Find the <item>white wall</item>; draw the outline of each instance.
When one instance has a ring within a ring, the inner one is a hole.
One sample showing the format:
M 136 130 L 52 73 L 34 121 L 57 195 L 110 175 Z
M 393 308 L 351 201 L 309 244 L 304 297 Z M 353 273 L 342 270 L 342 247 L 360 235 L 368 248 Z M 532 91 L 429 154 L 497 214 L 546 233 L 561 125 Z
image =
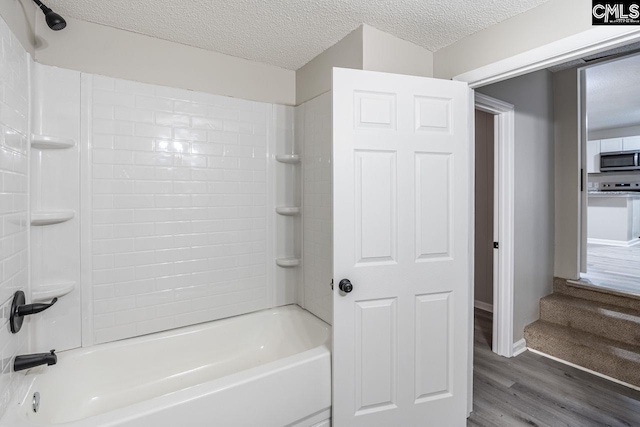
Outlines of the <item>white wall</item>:
M 23 46 L 33 57 L 36 62 L 80 71 L 145 82 L 253 100 L 291 105 L 295 105 L 295 72 L 260 63 L 129 32 L 67 17 L 68 27 L 63 31 L 54 32 L 47 27 L 44 17 L 31 0 L 5 0 L 0 3 L 0 13 Z
M 75 210 L 76 216 L 69 222 L 32 229 L 32 289 L 68 281 L 77 282 L 77 289 L 63 297 L 54 308 L 28 321 L 33 328 L 32 350 L 65 349 L 105 342 L 295 302 L 296 290 L 301 281 L 301 268 L 272 271 L 274 239 L 283 234 L 284 249 L 300 253 L 299 230 L 273 230 L 274 202 L 300 205 L 301 176 L 275 176 L 273 155 L 283 152 L 294 152 L 293 108 L 111 78 L 37 64 L 33 72 L 32 129 L 34 134 L 75 139 L 80 145 L 64 150 L 33 150 L 31 200 L 35 211 Z M 0 271 L 3 306 L 7 305 L 18 284 L 27 287 L 27 229 L 27 174 L 29 98 L 27 64 L 30 58 L 7 29 L 2 26 L 7 65 L 1 68 L 3 81 L 1 123 L 5 125 L 0 152 L 3 156 L 1 186 L 5 220 Z M 8 336 L 4 354 L 26 351 L 27 334 L 22 341 Z M 10 376 L 10 358 L 4 358 L 3 369 Z M 80 251 L 83 255 L 83 276 L 80 280 Z M 272 191 L 278 178 L 282 192 Z
M 41 65 L 34 62 L 31 79 L 32 85 L 31 108 L 31 130 L 34 135 L 52 136 L 74 140 L 75 146 L 64 149 L 31 149 L 30 188 L 31 213 L 69 211 L 75 213 L 71 220 L 62 223 L 31 227 L 30 251 L 31 271 L 31 289 L 33 294 L 68 284 L 74 285 L 73 290 L 61 297 L 54 307 L 32 318 L 32 352 L 48 352 L 51 348 L 61 351 L 81 346 L 80 214 L 80 106 L 81 96 L 79 72 Z
M 0 19 L 0 89 L 0 296 L 0 323 L 0 418 L 18 385 L 18 377 L 13 371 L 14 356 L 28 351 L 29 318 L 26 318 L 22 330 L 17 334 L 11 334 L 8 321 L 13 293 L 23 289 L 29 302 L 28 245 L 28 183 L 29 139 L 28 132 L 29 110 L 29 77 L 30 59 L 19 41 L 12 33 L 4 21 Z
M 328 323 L 332 324 L 333 308 L 333 293 L 330 287 L 333 274 L 333 231 L 332 212 L 333 206 L 332 191 L 332 102 L 331 92 L 328 92 L 296 107 L 297 122 L 302 128 L 297 131 L 303 146 L 303 243 L 304 277 L 303 299 L 298 299 L 301 305 Z
M 552 292 L 554 259 L 554 151 L 552 74 L 544 70 L 477 89 L 482 93 L 515 105 L 515 240 L 514 342 L 522 339 L 525 325 L 539 319 L 539 299 Z
M 247 60 L 121 30 L 66 17 L 68 24 L 66 30 L 55 32 L 47 27 L 44 17 L 40 12 L 36 21 L 38 37 L 40 41 L 35 53 L 35 61 L 45 64 L 113 77 L 252 100 L 290 105 L 295 104 L 295 72 Z
M 555 242 L 555 261 L 554 276 L 568 279 L 579 279 L 580 211 L 580 173 L 581 167 L 579 133 L 579 104 L 578 71 L 573 68 L 553 74 L 555 137 Z
M 35 21 L 37 8 L 32 0 L 6 0 L 0 2 L 0 16 L 4 19 L 5 23 L 9 28 L 25 50 L 32 55 L 36 44 Z
M 434 55 L 434 77 L 449 79 L 459 75 L 499 61 L 510 59 L 513 66 L 527 65 L 527 60 L 517 56 L 535 49 L 543 49 L 545 55 L 563 54 L 582 47 L 585 40 L 602 40 L 617 35 L 638 30 L 629 26 L 607 27 L 591 25 L 592 2 L 588 0 L 550 0 L 541 5 L 469 36 L 437 51 Z M 553 49 L 549 49 L 548 44 L 559 42 Z
M 275 193 L 275 198 L 270 206 L 283 207 L 302 207 L 302 168 L 300 164 L 290 164 L 271 161 L 270 163 Z M 268 213 L 274 217 L 273 237 L 275 258 L 295 258 L 300 259 L 302 254 L 302 215 L 280 215 L 272 211 Z M 273 110 L 274 133 L 273 150 L 269 155 L 272 160 L 276 155 L 292 154 L 300 154 L 301 140 L 295 137 L 295 111 L 297 107 L 274 105 Z M 273 276 L 275 281 L 273 305 L 284 305 L 296 302 L 302 283 L 302 267 L 298 266 L 293 268 L 281 267 L 272 262 L 268 266 L 274 270 Z
M 337 67 L 345 68 L 362 69 L 363 65 L 363 27 L 360 26 L 331 47 L 320 54 L 296 71 L 296 104 L 299 105 L 319 95 L 331 90 L 332 68 Z
M 92 200 L 83 200 L 83 214 L 92 217 L 91 238 L 86 249 L 92 252 L 92 283 L 86 283 L 93 295 L 93 342 L 100 343 L 259 310 L 270 306 L 270 291 L 267 278 L 267 241 L 267 218 L 274 206 L 267 206 L 267 152 L 272 105 L 96 76 L 82 75 L 91 110 L 84 110 L 84 124 L 89 130 L 85 149 L 91 148 L 90 179 Z
M 363 65 L 362 69 L 370 71 L 376 71 L 427 77 L 433 77 L 433 53 L 413 43 L 406 41 L 367 25 L 363 25 Z

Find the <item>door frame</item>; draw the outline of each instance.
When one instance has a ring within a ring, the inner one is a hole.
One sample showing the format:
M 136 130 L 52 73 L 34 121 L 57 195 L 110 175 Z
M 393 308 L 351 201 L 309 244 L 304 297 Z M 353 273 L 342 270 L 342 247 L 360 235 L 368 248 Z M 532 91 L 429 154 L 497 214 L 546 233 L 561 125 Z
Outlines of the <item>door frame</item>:
M 562 64 L 604 51 L 609 50 L 629 44 L 640 41 L 640 29 L 636 28 L 592 26 L 589 30 L 567 37 L 559 39 L 549 43 L 456 75 L 451 79 L 466 82 L 473 89 L 506 80 L 557 65 Z
M 500 356 L 513 357 L 526 349 L 525 344 L 519 342 L 514 344 L 513 337 L 514 285 L 514 261 L 515 175 L 515 108 L 512 104 L 475 92 L 475 109 L 494 115 L 494 237 L 499 244 L 498 255 L 494 256 L 493 295 L 493 337 L 492 351 Z
M 640 56 L 640 52 L 636 51 L 634 52 L 625 52 L 590 62 L 591 63 L 576 68 L 578 83 L 578 111 L 579 123 L 578 128 L 579 160 L 581 181 L 581 185 L 579 189 L 580 197 L 579 213 L 578 215 L 580 226 L 580 236 L 578 244 L 578 265 L 577 280 L 582 281 L 588 273 L 587 265 L 588 257 L 588 185 L 587 152 L 587 145 L 589 138 L 587 126 L 588 122 L 587 117 L 588 112 L 587 105 L 587 70 L 599 66 L 638 56 Z
M 568 37 L 556 40 L 550 43 L 523 52 L 456 75 L 451 79 L 469 83 L 470 90 L 491 84 L 571 61 L 603 51 L 626 45 L 640 40 L 640 29 L 609 28 L 596 28 Z M 472 387 L 469 392 L 468 413 L 472 413 L 473 403 Z M 517 354 L 526 350 L 526 344 L 523 338 L 518 344 Z M 469 361 L 470 382 L 473 382 L 473 356 Z M 473 319 L 473 303 L 469 307 L 471 319 Z M 470 334 L 471 345 L 473 343 L 473 334 Z M 473 294 L 473 281 L 470 287 Z
M 607 28 L 605 32 L 600 28 L 592 28 L 591 30 L 566 38 L 557 40 L 547 44 L 457 75 L 451 79 L 466 82 L 473 89 L 506 80 L 542 69 L 572 61 L 580 58 L 640 41 L 640 29 L 629 29 L 623 28 L 617 29 Z M 514 338 L 505 339 L 504 330 L 497 333 L 494 325 L 494 345 L 498 344 L 502 350 L 495 353 L 512 356 L 519 354 L 526 349 L 525 341 L 521 340 L 513 344 L 511 350 L 502 347 Z M 580 278 L 582 248 L 581 239 L 577 239 L 576 245 L 579 261 L 576 265 L 575 277 Z M 583 199 L 576 210 L 577 218 L 586 225 L 585 203 Z M 511 244 L 510 257 L 513 263 L 513 240 L 509 241 L 502 237 L 500 241 L 502 257 L 507 244 Z M 580 68 L 580 79 L 585 69 L 608 61 L 605 59 L 601 61 L 595 61 Z M 501 305 L 495 301 L 496 296 L 494 291 L 494 324 Z M 513 287 L 510 295 L 511 307 L 511 328 L 513 331 Z M 476 93 L 476 99 L 482 99 L 483 95 Z M 581 126 L 585 123 L 584 117 L 580 116 Z M 496 343 L 496 337 L 500 337 L 500 344 Z M 513 129 L 513 116 L 510 123 Z M 500 124 L 496 121 L 496 130 Z M 513 214 L 508 218 L 513 221 Z M 513 274 L 510 279 L 513 284 Z M 487 108 L 493 108 L 490 104 Z M 578 102 L 583 102 L 584 98 Z
M 578 132 L 580 179 L 579 197 L 580 201 L 579 212 L 580 236 L 578 244 L 578 279 L 581 280 L 583 274 L 587 274 L 588 224 L 588 188 L 588 184 L 587 155 L 586 151 L 588 139 L 587 120 L 587 90 L 586 85 L 587 81 L 586 70 L 592 66 L 599 65 L 609 61 L 595 61 L 596 63 L 590 66 L 577 68 L 578 78 L 578 107 L 579 127 Z

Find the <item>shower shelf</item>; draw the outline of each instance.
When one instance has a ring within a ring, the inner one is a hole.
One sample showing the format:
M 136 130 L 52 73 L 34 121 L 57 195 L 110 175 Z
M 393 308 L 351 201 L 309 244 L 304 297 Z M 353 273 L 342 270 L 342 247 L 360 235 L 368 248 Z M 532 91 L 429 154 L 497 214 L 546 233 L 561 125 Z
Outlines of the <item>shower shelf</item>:
M 278 258 L 280 259 L 276 259 L 276 264 L 281 267 L 286 268 L 291 268 L 296 267 L 300 265 L 300 259 L 296 258 Z
M 41 301 L 48 301 L 54 298 L 58 298 L 68 294 L 75 289 L 75 282 L 60 282 L 39 286 L 34 290 L 32 292 L 32 301 L 36 302 Z
M 40 226 L 56 224 L 68 221 L 76 216 L 74 211 L 41 211 L 39 212 L 33 212 L 31 215 L 31 225 L 36 226 Z
M 38 149 L 63 149 L 70 148 L 74 147 L 76 143 L 74 139 L 40 135 L 32 135 L 31 147 Z
M 276 210 L 277 213 L 284 216 L 291 216 L 298 215 L 301 211 L 300 207 L 288 206 L 285 206 L 281 207 L 277 207 Z
M 276 160 L 281 163 L 294 164 L 296 164 L 300 162 L 300 156 L 296 154 L 287 154 L 283 155 L 278 155 L 276 156 Z

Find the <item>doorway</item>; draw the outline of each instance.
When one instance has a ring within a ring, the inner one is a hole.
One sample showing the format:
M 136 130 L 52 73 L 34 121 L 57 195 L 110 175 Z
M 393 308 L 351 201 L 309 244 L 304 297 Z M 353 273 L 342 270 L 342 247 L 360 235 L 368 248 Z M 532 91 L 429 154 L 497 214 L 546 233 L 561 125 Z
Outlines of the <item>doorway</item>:
M 493 327 L 488 325 L 493 323 L 494 267 L 494 206 L 495 196 L 494 162 L 495 148 L 494 115 L 484 111 L 475 109 L 475 183 L 474 194 L 475 198 L 474 273 L 474 313 L 477 323 L 481 321 L 484 327 L 476 329 L 476 340 L 481 339 L 492 349 Z
M 476 252 L 474 264 L 478 271 L 474 273 L 474 279 L 478 281 L 477 296 L 474 300 L 475 307 L 492 312 L 492 352 L 505 357 L 513 357 L 526 349 L 524 342 L 514 343 L 513 335 L 514 251 L 514 223 L 515 197 L 514 193 L 515 151 L 514 106 L 510 104 L 483 94 L 475 93 L 475 109 L 480 128 L 476 127 L 476 138 L 480 129 L 480 141 L 476 141 L 475 152 L 476 181 L 475 206 L 477 217 L 475 221 Z
M 580 69 L 582 130 L 582 145 L 583 179 L 586 185 L 582 192 L 581 280 L 604 290 L 629 294 L 640 295 L 640 185 L 640 167 L 637 159 L 640 152 L 640 121 L 637 114 L 640 109 L 638 85 L 633 84 L 640 72 L 640 54 L 636 53 L 607 59 Z M 628 83 L 621 88 L 620 82 Z

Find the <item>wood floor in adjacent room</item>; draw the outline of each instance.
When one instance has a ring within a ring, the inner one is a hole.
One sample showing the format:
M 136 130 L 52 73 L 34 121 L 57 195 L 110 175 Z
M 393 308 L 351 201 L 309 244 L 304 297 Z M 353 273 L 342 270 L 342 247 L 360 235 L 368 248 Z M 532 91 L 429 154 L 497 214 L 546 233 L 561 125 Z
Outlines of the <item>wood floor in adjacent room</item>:
M 640 392 L 625 387 L 528 351 L 515 358 L 506 359 L 491 352 L 492 319 L 490 313 L 475 309 L 474 377 L 474 409 L 467 426 L 495 427 L 542 426 L 556 427 L 563 426 L 581 427 L 600 426 L 640 426 Z
M 593 285 L 627 293 L 640 294 L 640 245 L 629 247 L 621 247 L 593 244 L 589 242 L 587 252 L 587 274 L 583 276 Z

